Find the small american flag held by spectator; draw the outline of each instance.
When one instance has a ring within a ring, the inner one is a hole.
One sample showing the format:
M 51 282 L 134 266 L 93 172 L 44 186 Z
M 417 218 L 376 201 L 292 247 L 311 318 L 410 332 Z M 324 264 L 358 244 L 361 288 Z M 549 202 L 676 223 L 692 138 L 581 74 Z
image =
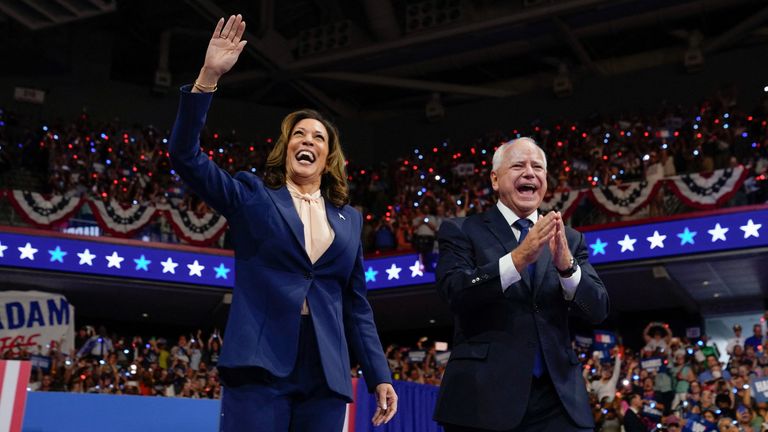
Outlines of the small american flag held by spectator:
M 29 361 L 6 361 L 0 360 L 0 432 L 21 432 L 22 424 L 27 393 L 27 386 L 31 369 L 31 365 Z

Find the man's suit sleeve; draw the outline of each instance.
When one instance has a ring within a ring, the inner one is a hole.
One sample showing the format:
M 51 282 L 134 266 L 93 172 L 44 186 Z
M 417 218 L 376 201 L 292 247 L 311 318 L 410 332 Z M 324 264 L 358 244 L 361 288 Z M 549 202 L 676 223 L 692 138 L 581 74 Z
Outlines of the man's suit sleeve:
M 171 163 L 174 169 L 187 185 L 209 205 L 224 216 L 231 215 L 246 198 L 248 194 L 248 188 L 243 182 L 239 181 L 220 168 L 204 153 L 200 149 L 200 134 L 204 126 L 213 93 L 191 93 L 188 85 L 181 88 L 181 97 L 176 120 L 171 135 L 169 143 L 169 154 Z
M 439 260 L 436 271 L 438 292 L 449 305 L 453 312 L 462 313 L 475 310 L 490 302 L 506 298 L 501 286 L 499 271 L 499 263 L 496 259 L 477 267 L 472 245 L 461 225 L 465 219 L 451 219 L 443 222 L 438 232 L 439 250 Z
M 372 310 L 367 298 L 367 290 L 363 267 L 363 257 L 362 242 L 358 241 L 357 257 L 349 280 L 349 284 L 343 295 L 343 315 L 346 337 L 355 356 L 360 363 L 369 392 L 373 393 L 377 385 L 383 383 L 391 383 L 391 373 L 383 351 L 374 320 Z M 357 214 L 360 221 L 358 226 L 362 227 L 362 217 Z M 356 233 L 359 237 L 361 230 Z
M 588 252 L 584 235 L 577 231 L 569 229 L 570 234 L 568 240 L 570 245 L 572 245 L 572 253 L 577 261 L 582 273 L 581 278 L 572 301 L 572 312 L 593 324 L 597 324 L 603 321 L 607 318 L 609 311 L 609 300 L 607 292 L 603 283 L 588 260 Z

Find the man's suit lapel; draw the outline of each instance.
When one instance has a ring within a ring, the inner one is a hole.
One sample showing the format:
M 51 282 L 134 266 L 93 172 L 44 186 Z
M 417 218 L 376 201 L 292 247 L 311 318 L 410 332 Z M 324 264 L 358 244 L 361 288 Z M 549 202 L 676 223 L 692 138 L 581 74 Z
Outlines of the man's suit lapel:
M 488 210 L 485 214 L 485 219 L 486 225 L 493 235 L 498 239 L 506 253 L 510 252 L 518 246 L 518 242 L 513 232 L 511 227 L 501 213 L 497 206 L 494 205 L 492 209 Z M 523 271 L 521 274 L 522 279 L 529 288 L 531 285 L 530 277 L 527 271 Z
M 533 287 L 533 293 L 534 297 L 536 297 L 549 268 L 550 265 L 552 265 L 552 255 L 550 250 L 549 245 L 545 245 L 542 250 L 536 263 L 535 272 L 535 279 Z
M 304 228 L 294 204 L 291 196 L 286 186 L 277 189 L 266 188 L 266 189 L 276 206 L 279 212 L 289 227 L 294 236 L 301 246 L 302 250 L 305 250 Z

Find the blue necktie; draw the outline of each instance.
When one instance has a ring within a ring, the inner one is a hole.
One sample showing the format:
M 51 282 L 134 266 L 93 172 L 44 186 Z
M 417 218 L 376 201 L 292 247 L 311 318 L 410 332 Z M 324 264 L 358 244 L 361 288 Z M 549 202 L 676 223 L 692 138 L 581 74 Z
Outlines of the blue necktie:
M 533 375 L 537 378 L 541 377 L 544 374 L 545 368 L 540 342 L 535 353 L 533 369 Z M 513 225 L 520 230 L 519 244 L 523 242 L 533 224 L 533 222 L 527 219 L 518 219 Z M 527 270 L 532 288 L 535 275 L 535 262 L 528 265 Z

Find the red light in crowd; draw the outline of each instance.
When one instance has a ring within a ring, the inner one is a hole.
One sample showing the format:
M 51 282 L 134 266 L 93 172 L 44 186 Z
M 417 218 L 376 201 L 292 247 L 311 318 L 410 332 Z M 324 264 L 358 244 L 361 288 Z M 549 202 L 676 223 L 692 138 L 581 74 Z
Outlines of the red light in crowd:
M 404 163 L 402 164 L 407 166 L 409 163 L 409 161 L 408 160 L 404 160 L 403 162 Z
M 253 152 L 254 151 L 254 147 L 252 146 L 250 146 L 249 149 L 250 152 Z
M 107 197 L 107 193 L 106 192 L 102 192 L 101 195 L 104 199 L 105 198 Z
M 484 166 L 485 166 L 487 162 L 484 160 L 480 163 Z
M 387 217 L 391 216 L 391 213 L 390 212 L 386 212 L 385 214 Z
M 349 177 L 348 175 L 348 180 L 352 181 L 351 180 L 353 179 L 351 175 Z
M 475 148 L 473 147 L 471 148 L 470 149 L 471 154 L 473 154 L 473 156 L 476 152 Z
M 566 166 L 565 168 L 565 172 L 570 172 L 571 168 L 570 170 L 570 167 Z
M 126 139 L 128 138 L 128 134 L 126 132 L 124 135 L 123 133 L 123 138 Z
M 581 134 L 582 138 L 587 138 L 587 134 L 588 133 L 584 132 Z
M 360 175 L 364 175 L 366 174 L 366 170 L 362 169 L 361 171 L 360 169 Z
M 215 138 L 213 139 L 217 139 L 219 138 L 219 134 L 218 133 L 214 133 L 213 137 Z
M 123 192 L 127 192 L 127 188 L 123 187 L 122 190 Z
M 753 122 L 753 116 L 749 116 L 748 115 L 747 120 L 751 122 L 752 120 Z
M 679 131 L 676 131 L 672 134 L 676 137 L 680 136 L 679 135 Z
M 592 181 L 592 176 L 588 176 L 587 179 L 588 181 Z
M 516 129 L 514 129 L 513 132 L 513 134 L 518 134 L 518 130 Z
M 373 216 L 371 214 L 367 214 L 366 216 L 366 220 L 368 220 L 369 221 L 373 219 Z
M 622 130 L 621 132 L 620 130 L 620 136 L 624 136 L 625 134 L 626 133 Z
M 533 129 L 537 132 L 541 131 L 540 130 L 540 128 L 541 127 L 537 126 Z
M 563 142 L 561 141 L 557 141 L 557 145 L 558 147 L 562 147 L 563 146 Z
M 213 155 L 213 151 L 212 150 L 207 153 L 212 156 Z
M 165 156 L 168 157 L 169 157 L 169 152 L 165 152 Z
M 597 183 L 593 181 L 592 184 L 592 186 L 596 186 L 597 184 Z
M 213 158 L 213 156 L 209 156 L 209 160 L 212 160 Z
M 561 126 L 559 124 L 555 126 L 556 130 L 560 130 Z
M 479 169 L 475 168 L 474 171 L 474 173 L 479 173 Z
M 268 143 L 272 143 L 272 138 L 267 138 L 266 142 Z
M 700 138 L 698 139 L 702 138 L 702 134 L 701 133 L 697 133 L 696 138 Z
M 418 166 L 416 165 L 414 165 L 412 166 L 414 170 L 417 170 L 418 168 Z
M 72 149 L 73 147 L 74 146 L 70 143 L 69 145 L 68 143 L 68 149 Z
M 563 160 L 563 165 L 567 165 L 568 163 L 568 161 L 567 160 Z
M 649 132 L 647 131 L 645 131 L 643 135 L 645 136 L 643 137 L 649 137 Z
M 606 161 L 608 160 L 608 156 L 607 155 L 603 155 L 602 159 Z
M 98 174 L 94 173 L 92 175 L 93 178 L 97 178 L 98 176 Z
M 721 121 L 717 118 L 714 120 L 714 124 L 719 124 L 720 122 Z
M 73 155 L 73 159 L 78 159 L 78 155 L 74 154 L 76 155 Z
M 114 181 L 113 179 L 113 184 L 117 185 L 118 184 L 118 180 L 116 178 Z
M 141 154 L 140 157 L 141 160 L 145 160 L 145 158 L 144 154 Z
M 233 163 L 233 158 L 229 158 L 228 161 L 229 163 Z
M 576 126 L 574 125 L 572 126 L 571 127 L 571 131 L 576 131 Z
M 85 139 L 86 141 L 90 141 L 92 139 L 88 136 L 86 136 Z
M 758 345 L 758 347 L 757 347 L 759 351 L 763 351 L 763 345 Z
M 109 149 L 107 149 L 109 153 L 112 153 L 113 151 L 114 150 L 110 147 L 107 148 Z
M 137 168 L 135 165 L 132 169 L 133 172 L 137 172 Z
M 463 155 L 460 153 L 461 152 L 457 153 L 457 157 L 459 158 Z
M 429 168 L 428 171 L 429 173 L 433 173 L 434 169 L 433 171 L 433 168 Z
M 45 143 L 41 141 L 40 144 L 39 142 L 40 147 L 45 147 Z
M 109 136 L 108 135 L 104 135 L 104 139 L 108 141 L 109 140 Z
M 438 152 L 438 148 L 437 147 L 433 147 L 432 151 L 434 152 L 432 153 L 436 153 Z
M 388 210 L 392 210 L 393 208 L 393 206 L 392 205 L 388 205 L 387 208 Z
M 126 182 L 127 181 L 126 177 L 122 177 L 122 182 Z
M 152 172 L 151 171 L 146 174 L 150 177 L 152 177 Z

